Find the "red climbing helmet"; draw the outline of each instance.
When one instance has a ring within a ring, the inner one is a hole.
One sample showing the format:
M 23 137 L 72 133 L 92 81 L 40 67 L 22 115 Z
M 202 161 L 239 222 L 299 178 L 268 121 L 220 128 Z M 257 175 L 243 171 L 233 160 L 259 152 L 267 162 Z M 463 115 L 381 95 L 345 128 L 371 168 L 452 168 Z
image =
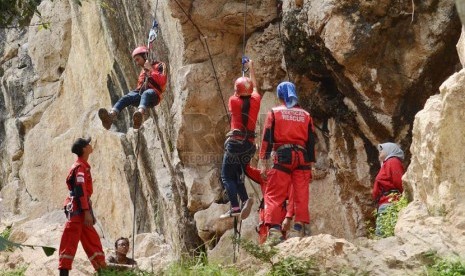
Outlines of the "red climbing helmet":
M 140 54 L 144 54 L 148 53 L 148 50 L 146 46 L 140 46 L 136 48 L 135 48 L 132 53 L 132 57 L 134 58 L 135 56 Z
M 239 96 L 247 96 L 252 94 L 253 90 L 253 84 L 250 78 L 246 77 L 240 77 L 235 81 L 234 90 L 235 88 L 235 93 Z

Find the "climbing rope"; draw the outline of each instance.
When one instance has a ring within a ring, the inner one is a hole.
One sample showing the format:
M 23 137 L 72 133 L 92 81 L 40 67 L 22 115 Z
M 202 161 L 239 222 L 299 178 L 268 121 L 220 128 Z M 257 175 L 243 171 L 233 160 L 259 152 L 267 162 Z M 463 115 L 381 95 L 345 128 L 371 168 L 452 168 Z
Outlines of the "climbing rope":
M 239 255 L 240 247 L 241 232 L 242 224 L 242 216 L 238 222 L 238 217 L 234 217 L 234 231 L 233 254 L 233 261 L 235 264 Z M 242 61 L 241 59 L 242 67 L 242 76 L 244 77 L 246 72 L 245 65 L 249 60 L 247 56 L 245 51 L 246 45 L 247 23 L 247 0 L 244 0 L 244 6 L 245 4 L 244 13 L 244 25 L 242 55 Z M 241 168 L 241 173 L 239 177 L 239 182 L 240 180 L 244 186 L 245 184 L 245 172 L 243 168 Z M 241 201 L 241 210 L 244 205 Z
M 285 70 L 287 75 L 287 79 L 290 83 L 291 81 L 291 80 L 288 69 L 286 58 L 284 52 L 284 44 L 281 29 L 282 11 L 282 1 L 278 0 L 277 5 L 277 14 L 279 19 L 278 22 L 278 27 L 279 37 L 281 45 L 281 52 L 283 57 L 285 68 Z
M 206 36 L 202 33 L 200 29 L 195 23 L 192 19 L 190 15 L 189 15 L 178 1 L 179 0 L 175 0 L 176 3 L 188 19 L 193 25 L 199 34 L 200 38 L 202 38 L 204 42 L 205 47 L 207 51 L 209 58 L 213 71 L 216 82 L 217 90 L 219 92 L 221 100 L 222 100 L 223 106 L 228 119 L 229 125 L 231 121 L 231 119 L 229 115 L 228 110 L 225 103 L 219 82 L 216 69 L 214 65 L 212 57 Z
M 133 198 L 134 202 L 133 219 L 132 242 L 132 259 L 135 260 L 135 244 L 136 224 L 137 198 L 138 192 L 137 190 L 140 179 L 139 178 L 138 159 L 140 148 L 140 133 L 137 129 L 136 143 L 135 152 L 134 150 L 135 155 L 136 169 L 135 171 L 136 175 L 136 179 L 134 187 L 134 191 Z M 150 29 L 147 42 L 147 46 L 148 52 L 146 57 L 148 61 L 153 60 L 153 55 L 152 46 L 153 42 L 157 39 L 158 35 L 158 23 L 156 19 L 156 14 L 158 6 L 158 0 L 156 2 L 154 16 L 155 19 L 153 20 L 151 29 Z M 147 88 L 148 76 L 146 76 L 144 82 L 145 89 Z M 131 266 L 134 267 L 134 264 Z
M 133 198 L 134 202 L 133 205 L 134 205 L 133 216 L 133 220 L 132 241 L 132 245 L 133 243 L 132 250 L 132 258 L 134 261 L 135 255 L 134 256 L 135 244 L 136 224 L 136 218 L 137 200 L 137 196 L 138 192 L 137 191 L 139 180 L 138 159 L 139 154 L 140 136 L 139 131 L 137 131 L 136 146 L 134 154 L 135 152 L 136 171 L 135 169 L 136 177 L 136 181 L 135 181 Z M 132 266 L 134 267 L 134 263 Z
M 282 34 L 281 29 L 281 23 L 283 11 L 282 10 L 282 4 L 283 4 L 281 0 L 278 0 L 277 5 L 277 14 L 279 19 L 278 22 L 278 30 L 281 47 L 281 52 L 283 57 L 285 69 L 287 76 L 287 80 L 292 83 L 289 72 L 285 54 L 284 53 L 284 43 Z M 325 130 L 317 125 L 315 124 L 314 123 L 314 127 L 321 131 L 321 133 L 325 136 L 329 138 L 330 136 L 329 131 Z
M 248 62 L 248 57 L 247 59 L 245 49 L 246 45 L 246 41 L 247 25 L 247 19 L 246 21 L 247 13 L 247 0 L 245 0 L 245 4 L 244 21 L 243 39 L 242 52 L 242 70 L 241 68 L 242 76 L 244 77 L 247 70 L 246 68 L 245 70 L 245 63 Z

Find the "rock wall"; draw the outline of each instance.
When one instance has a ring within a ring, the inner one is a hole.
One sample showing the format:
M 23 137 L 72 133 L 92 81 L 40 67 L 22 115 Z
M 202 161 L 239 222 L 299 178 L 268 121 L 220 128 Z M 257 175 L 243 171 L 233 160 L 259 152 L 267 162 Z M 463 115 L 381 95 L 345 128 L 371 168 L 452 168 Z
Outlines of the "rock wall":
M 232 91 L 233 81 L 241 74 L 240 59 L 243 52 L 255 60 L 257 77 L 263 96 L 258 132 L 260 132 L 267 109 L 276 104 L 274 89 L 280 81 L 290 78 L 298 87 L 301 104 L 312 113 L 318 127 L 318 160 L 310 192 L 311 232 L 329 234 L 350 240 L 366 234 L 365 222 L 373 217 L 370 192 L 373 179 L 378 169 L 376 144 L 387 141 L 399 142 L 409 156 L 414 116 L 445 79 L 453 73 L 459 61 L 454 48 L 460 32 L 460 24 L 452 1 L 423 1 L 414 4 L 410 1 L 304 1 L 302 6 L 291 0 L 283 1 L 283 14 L 278 14 L 275 0 L 248 0 L 245 46 L 243 40 L 245 6 L 242 2 L 190 0 L 166 1 L 84 1 L 80 7 L 73 0 L 42 1 L 39 7 L 43 19 L 52 21 L 49 29 L 41 29 L 34 17 L 29 28 L 0 30 L 0 92 L 0 195 L 3 199 L 3 226 L 13 224 L 13 237 L 23 242 L 35 235 L 25 230 L 30 220 L 46 224 L 50 213 L 59 210 L 66 192 L 64 178 L 75 157 L 69 151 L 74 138 L 85 135 L 93 138 L 94 152 L 90 160 L 95 181 L 93 201 L 106 244 L 110 247 L 116 237 L 132 235 L 134 205 L 136 210 L 137 233 L 157 233 L 157 243 L 173 257 L 194 249 L 206 242 L 212 256 L 227 252 L 230 223 L 217 223 L 213 218 L 228 207 L 222 203 L 222 190 L 219 180 L 224 135 L 228 129 L 225 104 Z M 169 84 L 162 103 L 153 111 L 138 133 L 131 128 L 132 108 L 120 114 L 117 122 L 110 131 L 103 130 L 96 113 L 99 107 L 109 107 L 134 86 L 138 71 L 129 54 L 133 48 L 144 43 L 153 17 L 160 22 L 160 34 L 154 45 L 156 59 L 166 61 L 169 67 Z M 419 179 L 419 174 L 405 177 L 415 197 L 434 210 L 453 210 L 460 195 L 459 169 L 453 166 L 456 159 L 428 162 L 430 154 L 458 157 L 452 148 L 433 146 L 426 134 L 427 149 L 412 146 L 411 171 L 426 171 L 431 177 Z M 455 125 L 439 128 L 445 120 L 436 118 L 443 145 L 447 142 Z M 244 232 L 252 238 L 256 215 L 244 222 Z M 441 114 L 458 123 L 461 110 Z M 261 196 L 258 188 L 249 183 L 248 192 L 257 199 Z M 41 239 L 43 243 L 58 247 L 59 239 Z M 412 133 L 431 128 L 427 123 L 419 124 Z M 449 91 L 460 89 L 446 83 L 441 89 Z M 426 108 L 441 111 L 441 104 L 430 104 Z M 456 177 L 444 172 L 453 167 Z M 461 103 L 451 98 L 450 105 Z M 183 13 L 188 13 L 195 25 Z

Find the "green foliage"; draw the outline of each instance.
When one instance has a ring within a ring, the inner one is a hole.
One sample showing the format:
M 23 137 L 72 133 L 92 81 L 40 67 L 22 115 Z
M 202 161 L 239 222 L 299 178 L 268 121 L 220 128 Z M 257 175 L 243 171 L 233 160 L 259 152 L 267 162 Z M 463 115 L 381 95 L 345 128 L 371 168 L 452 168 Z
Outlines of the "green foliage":
M 1 237 L 7 240 L 9 239 L 12 229 L 11 225 L 9 226 L 8 226 L 0 233 L 0 237 Z
M 315 267 L 315 265 L 312 260 L 306 260 L 290 256 L 274 264 L 269 275 L 274 276 L 298 276 L 303 275 L 301 276 L 312 274 L 309 272 L 313 270 L 313 274 L 319 272 Z
M 426 255 L 426 257 L 432 260 L 432 263 L 427 266 L 425 274 L 427 276 L 458 276 L 465 275 L 465 263 L 463 260 L 455 259 L 447 259 L 441 258 L 434 253 Z
M 184 276 L 228 276 L 232 275 L 234 276 L 239 275 L 239 271 L 233 267 L 222 267 L 221 265 L 209 263 L 206 254 L 202 252 L 200 255 L 192 259 L 183 259 L 177 262 L 173 263 L 165 270 L 164 275 L 173 276 L 183 275 Z
M 19 248 L 21 249 L 24 247 L 28 247 L 34 249 L 35 249 L 35 247 L 41 247 L 46 255 L 47 256 L 51 256 L 56 250 L 56 248 L 44 246 L 32 245 L 21 244 L 12 242 L 0 236 L 0 251 L 12 251 L 14 247 L 15 248 Z
M 29 24 L 30 20 L 34 14 L 41 15 L 37 10 L 37 6 L 40 4 L 41 0 L 0 0 L 0 28 L 10 26 L 15 23 L 21 26 L 25 26 Z
M 241 240 L 240 245 L 245 251 L 261 261 L 267 262 L 271 264 L 271 270 L 267 275 L 273 276 L 310 275 L 318 272 L 318 269 L 315 264 L 312 260 L 306 260 L 299 258 L 293 256 L 287 257 L 277 262 L 273 262 L 272 259 L 279 251 L 273 246 L 265 245 L 262 246 L 246 240 Z
M 278 252 L 278 250 L 274 247 L 265 245 L 261 246 L 250 241 L 246 240 L 241 240 L 240 242 L 240 246 L 248 253 L 258 259 L 265 262 L 272 264 L 272 259 Z
M 98 275 L 101 276 L 150 276 L 155 274 L 146 271 L 138 270 L 139 269 L 123 271 L 116 269 L 109 268 L 99 271 Z
M 27 268 L 27 266 L 23 266 L 15 269 L 9 270 L 4 270 L 0 271 L 0 275 L 5 276 L 24 276 Z
M 0 234 L 0 251 L 13 251 L 13 246 L 7 242 L 5 241 L 8 241 L 12 231 L 12 229 L 11 225 L 9 226 L 7 226 Z M 6 242 L 1 242 L 4 241 Z
M 389 237 L 394 235 L 394 229 L 398 219 L 398 213 L 404 208 L 408 205 L 408 201 L 405 196 L 401 196 L 398 201 L 395 201 L 389 206 L 386 209 L 382 214 L 376 214 L 380 218 L 377 218 L 377 224 L 379 224 L 382 233 L 381 237 L 384 238 Z

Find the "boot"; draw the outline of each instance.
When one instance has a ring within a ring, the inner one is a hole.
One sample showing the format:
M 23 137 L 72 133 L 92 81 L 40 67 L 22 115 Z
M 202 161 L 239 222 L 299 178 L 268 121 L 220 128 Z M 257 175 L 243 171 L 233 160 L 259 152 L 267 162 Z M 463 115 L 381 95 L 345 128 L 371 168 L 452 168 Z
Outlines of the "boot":
M 139 129 L 141 125 L 143 120 L 143 116 L 141 112 L 140 111 L 136 111 L 135 113 L 134 111 L 133 118 L 133 128 L 135 129 Z
M 103 127 L 108 130 L 109 130 L 116 116 L 117 115 L 113 112 L 109 112 L 104 108 L 100 108 L 98 112 L 98 115 L 100 119 L 102 122 Z
M 69 270 L 65 269 L 61 269 L 59 270 L 60 272 L 59 276 L 69 276 Z
M 268 235 L 266 240 L 265 245 L 270 246 L 275 246 L 283 241 L 284 239 L 282 235 L 281 229 L 273 228 L 273 227 L 268 230 Z
M 243 205 L 242 211 L 241 214 L 241 219 L 244 220 L 249 216 L 253 205 L 253 198 L 249 198 Z
M 292 238 L 298 237 L 300 238 L 304 237 L 304 225 L 300 224 L 301 223 L 296 223 L 290 230 L 288 233 L 287 238 L 287 239 Z

